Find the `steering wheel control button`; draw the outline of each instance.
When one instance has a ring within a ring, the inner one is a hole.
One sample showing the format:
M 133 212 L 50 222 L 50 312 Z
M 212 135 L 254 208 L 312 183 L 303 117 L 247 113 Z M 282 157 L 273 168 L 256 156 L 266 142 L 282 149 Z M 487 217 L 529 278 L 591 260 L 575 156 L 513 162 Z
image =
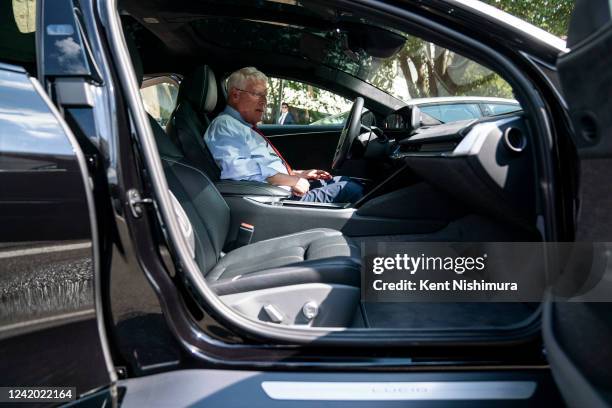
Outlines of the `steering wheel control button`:
M 277 307 L 271 304 L 266 304 L 263 308 L 264 311 L 272 323 L 282 323 L 284 317 L 282 313 L 279 311 Z
M 319 305 L 314 301 L 309 301 L 303 305 L 302 310 L 303 315 L 305 316 L 308 321 L 312 320 L 318 315 L 319 311 Z

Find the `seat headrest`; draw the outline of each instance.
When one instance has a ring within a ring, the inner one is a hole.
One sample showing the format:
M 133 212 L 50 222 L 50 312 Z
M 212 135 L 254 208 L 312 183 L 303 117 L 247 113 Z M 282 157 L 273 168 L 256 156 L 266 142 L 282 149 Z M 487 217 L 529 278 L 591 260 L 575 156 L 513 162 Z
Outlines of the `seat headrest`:
M 135 41 L 131 33 L 127 32 L 124 32 L 126 43 L 130 56 L 138 85 L 140 87 L 142 84 L 144 72 L 142 61 Z
M 209 113 L 213 111 L 217 103 L 217 88 L 216 79 L 213 71 L 206 64 L 198 67 L 188 76 L 181 82 L 178 98 L 180 102 L 187 101 L 192 104 L 194 109 L 199 113 Z

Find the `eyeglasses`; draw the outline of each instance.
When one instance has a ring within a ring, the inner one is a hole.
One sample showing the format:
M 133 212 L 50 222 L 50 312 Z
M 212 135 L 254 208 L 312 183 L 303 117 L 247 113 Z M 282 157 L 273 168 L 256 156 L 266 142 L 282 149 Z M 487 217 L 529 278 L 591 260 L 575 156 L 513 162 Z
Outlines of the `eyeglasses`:
M 245 90 L 238 88 L 234 88 L 237 90 L 243 92 L 245 92 L 253 96 L 262 100 L 267 100 L 267 93 L 262 93 Z

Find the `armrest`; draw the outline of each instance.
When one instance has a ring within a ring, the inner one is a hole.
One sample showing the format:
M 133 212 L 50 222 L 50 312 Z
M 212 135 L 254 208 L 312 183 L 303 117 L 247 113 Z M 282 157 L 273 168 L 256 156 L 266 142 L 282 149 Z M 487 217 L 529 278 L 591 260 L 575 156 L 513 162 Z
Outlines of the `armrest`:
M 217 188 L 222 195 L 235 196 L 247 196 L 245 195 L 260 196 L 290 197 L 291 193 L 285 189 L 266 183 L 251 181 L 221 180 L 215 183 Z

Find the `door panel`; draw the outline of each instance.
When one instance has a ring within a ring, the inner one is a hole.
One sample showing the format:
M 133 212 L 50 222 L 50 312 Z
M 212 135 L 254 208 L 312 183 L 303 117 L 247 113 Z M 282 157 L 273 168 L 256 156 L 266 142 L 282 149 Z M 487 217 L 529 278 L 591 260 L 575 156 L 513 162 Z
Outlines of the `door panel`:
M 0 192 L 0 317 L 0 376 L 2 386 L 49 386 L 76 387 L 76 396 L 109 384 L 109 370 L 104 355 L 96 317 L 94 289 L 94 263 L 90 202 L 86 188 L 85 160 L 78 146 L 60 117 L 43 95 L 41 86 L 20 67 L 0 65 Z
M 574 132 L 572 136 L 580 158 L 580 186 L 578 206 L 576 240 L 601 244 L 593 247 L 603 248 L 601 252 L 594 255 L 607 260 L 606 278 L 600 280 L 591 293 L 598 290 L 609 295 L 612 290 L 609 277 L 612 272 L 609 257 L 612 239 L 612 190 L 608 179 L 612 165 L 612 103 L 610 96 L 612 92 L 612 21 L 612 3 L 607 0 L 577 0 L 570 24 L 567 44 L 571 51 L 559 57 L 557 64 L 562 87 L 569 109 Z M 612 382 L 608 363 L 611 357 L 610 346 L 612 339 L 612 320 L 609 303 L 556 302 L 552 297 L 545 305 L 543 311 L 543 337 L 552 371 L 567 404 L 573 407 L 588 407 L 608 406 L 612 404 L 612 397 L 609 392 Z
M 282 154 L 292 167 L 296 169 L 309 169 L 313 168 L 329 170 L 338 141 L 342 126 L 320 126 L 298 125 L 263 125 L 259 127 L 270 139 L 274 145 Z

